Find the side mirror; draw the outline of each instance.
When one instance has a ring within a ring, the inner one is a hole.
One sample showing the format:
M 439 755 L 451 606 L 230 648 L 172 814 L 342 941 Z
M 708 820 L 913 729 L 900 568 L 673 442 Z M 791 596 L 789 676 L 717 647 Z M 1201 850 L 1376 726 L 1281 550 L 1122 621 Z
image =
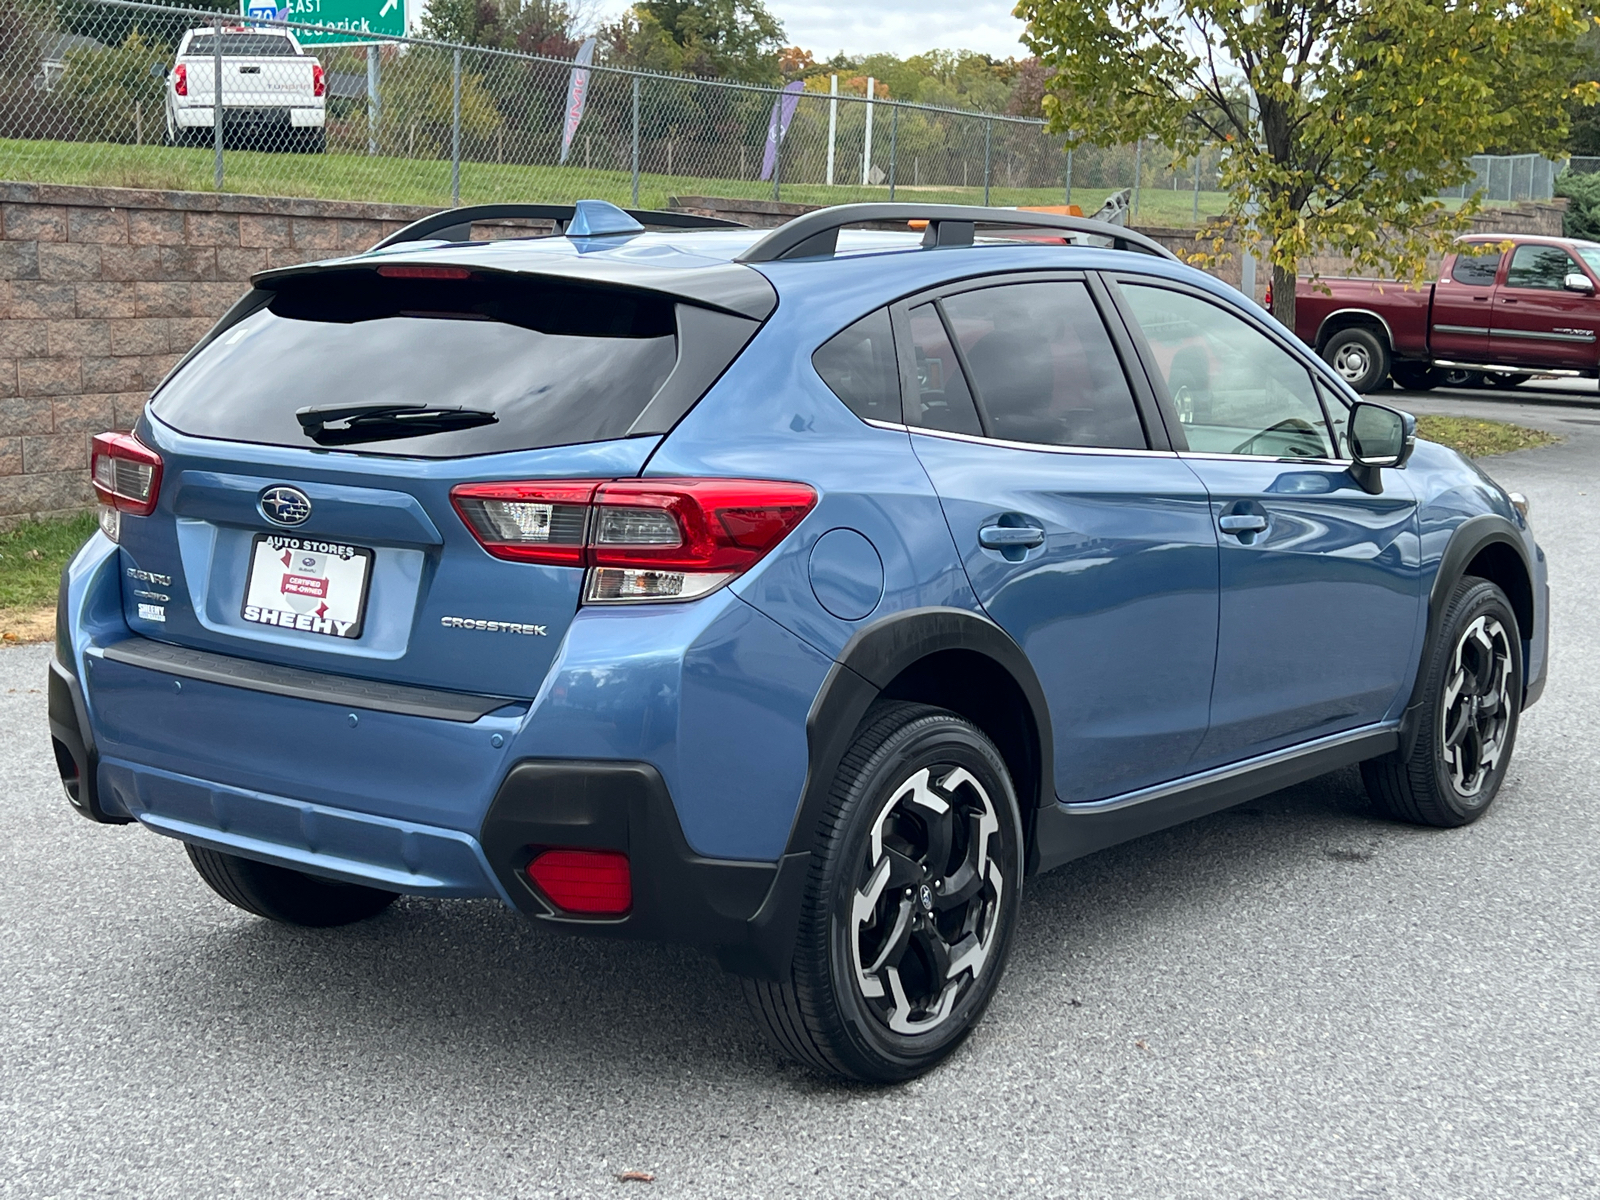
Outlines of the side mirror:
M 165 79 L 167 72 L 166 67 L 159 63 L 151 63 L 148 68 L 148 73 L 152 78 L 161 79 Z
M 1361 401 L 1352 406 L 1348 426 L 1348 441 L 1353 462 L 1351 473 L 1362 488 L 1374 495 L 1382 492 L 1381 468 L 1399 469 L 1404 467 L 1414 449 L 1416 420 L 1414 416 L 1376 403 Z
M 1593 296 L 1596 290 L 1595 285 L 1589 277 L 1579 272 L 1571 272 L 1564 277 L 1563 284 L 1564 290 Z

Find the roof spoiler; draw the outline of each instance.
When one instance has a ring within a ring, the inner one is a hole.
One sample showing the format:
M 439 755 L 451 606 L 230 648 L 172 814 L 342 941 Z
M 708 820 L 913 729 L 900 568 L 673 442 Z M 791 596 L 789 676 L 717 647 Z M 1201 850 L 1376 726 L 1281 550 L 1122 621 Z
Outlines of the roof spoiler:
M 736 222 L 678 212 L 651 210 L 625 210 L 603 200 L 580 200 L 570 205 L 519 203 L 492 204 L 458 207 L 423 217 L 373 245 L 372 251 L 398 244 L 427 240 L 469 242 L 473 223 L 509 219 L 548 220 L 554 225 L 554 236 L 605 236 L 643 232 L 646 228 L 691 229 L 744 228 Z
M 859 203 L 830 207 L 799 216 L 764 236 L 734 260 L 743 263 L 762 263 L 795 258 L 830 257 L 836 253 L 839 229 L 850 225 L 904 221 L 927 222 L 922 246 L 929 248 L 973 245 L 978 225 L 1002 229 L 1035 228 L 1088 236 L 1107 242 L 1113 249 L 1143 253 L 1181 262 L 1172 252 L 1147 236 L 1106 222 L 1051 213 L 1003 208 L 910 203 Z

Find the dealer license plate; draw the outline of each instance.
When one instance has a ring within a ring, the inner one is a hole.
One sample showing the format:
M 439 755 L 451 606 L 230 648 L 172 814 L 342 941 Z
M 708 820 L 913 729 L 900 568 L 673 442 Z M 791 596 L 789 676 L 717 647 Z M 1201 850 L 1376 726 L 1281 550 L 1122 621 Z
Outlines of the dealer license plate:
M 295 536 L 261 533 L 254 538 L 242 612 L 244 621 L 329 636 L 353 639 L 361 637 L 365 605 L 374 552 L 368 548 Z

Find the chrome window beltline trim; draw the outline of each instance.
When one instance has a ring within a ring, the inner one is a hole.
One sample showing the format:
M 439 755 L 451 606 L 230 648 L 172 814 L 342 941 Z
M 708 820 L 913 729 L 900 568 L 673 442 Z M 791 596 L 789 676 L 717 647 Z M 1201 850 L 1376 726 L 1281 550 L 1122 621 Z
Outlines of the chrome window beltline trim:
M 1318 458 L 1270 458 L 1266 456 L 1206 452 L 1064 446 L 1019 442 L 868 419 L 864 419 L 866 424 L 881 429 L 976 444 L 999 446 L 1005 448 L 1063 454 L 1080 454 L 1104 456 L 1133 456 L 1252 462 L 1272 462 L 1348 468 L 1354 460 Z

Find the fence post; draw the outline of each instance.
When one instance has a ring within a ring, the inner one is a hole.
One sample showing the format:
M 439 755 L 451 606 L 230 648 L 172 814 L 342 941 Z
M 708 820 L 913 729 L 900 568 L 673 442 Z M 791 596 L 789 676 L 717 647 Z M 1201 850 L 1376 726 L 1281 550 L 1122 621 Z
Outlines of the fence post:
M 222 192 L 224 184 L 223 120 L 222 58 L 221 47 L 223 28 L 220 17 L 213 28 L 213 101 L 214 191 Z
M 891 107 L 891 143 L 889 167 L 889 200 L 894 201 L 896 193 L 897 139 L 898 114 L 899 105 L 894 103 Z
M 826 169 L 826 184 L 833 187 L 835 180 L 835 150 L 837 115 L 838 75 L 830 75 L 830 91 Z
M 991 160 L 992 152 L 992 118 L 985 120 L 985 149 L 983 182 L 985 207 L 990 205 Z
M 636 75 L 632 77 L 632 133 L 631 138 L 632 150 L 631 155 L 632 177 L 632 203 L 635 208 L 639 207 L 640 176 L 640 77 Z
M 1197 229 L 1199 224 L 1200 180 L 1201 169 L 1199 152 L 1195 157 L 1193 196 L 1193 219 Z
M 1142 178 L 1142 152 L 1143 138 L 1140 138 L 1136 144 L 1135 175 L 1133 190 L 1130 220 L 1138 218 L 1139 206 Z
M 1071 206 L 1073 163 L 1073 149 L 1068 147 L 1066 153 L 1065 188 L 1065 204 Z
M 452 102 L 452 158 L 451 187 L 452 207 L 460 206 L 461 129 L 461 105 L 462 53 L 459 47 L 454 50 L 453 61 Z
M 378 155 L 378 138 L 380 118 L 379 84 L 380 80 L 379 46 L 375 43 L 367 46 L 367 105 L 368 127 L 368 156 Z
M 861 186 L 868 186 L 871 167 L 875 80 L 870 76 L 867 81 L 867 100 L 865 120 L 865 135 L 861 175 Z

